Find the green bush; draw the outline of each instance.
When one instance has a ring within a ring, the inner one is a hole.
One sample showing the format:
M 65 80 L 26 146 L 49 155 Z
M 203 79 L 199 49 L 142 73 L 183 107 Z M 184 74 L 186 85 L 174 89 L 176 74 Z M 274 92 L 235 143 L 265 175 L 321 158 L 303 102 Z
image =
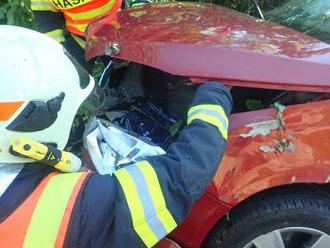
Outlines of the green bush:
M 6 24 L 17 25 L 31 28 L 35 28 L 32 11 L 30 9 L 30 0 L 0 0 L 0 24 Z
M 30 0 L 0 0 L 0 24 L 6 24 L 17 25 L 26 27 L 35 28 L 35 25 L 33 19 L 33 15 L 30 9 Z M 252 15 L 258 16 L 253 0 L 188 0 L 190 1 L 219 4 L 220 5 L 230 8 Z M 285 0 L 259 0 L 260 7 L 267 10 L 277 6 Z

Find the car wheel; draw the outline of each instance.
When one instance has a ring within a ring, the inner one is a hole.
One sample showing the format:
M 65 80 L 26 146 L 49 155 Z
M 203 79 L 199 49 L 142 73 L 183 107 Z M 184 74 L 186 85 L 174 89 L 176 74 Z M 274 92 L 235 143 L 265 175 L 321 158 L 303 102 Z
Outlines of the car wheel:
M 288 188 L 278 188 L 261 193 L 245 201 L 239 206 L 234 208 L 230 213 L 229 217 L 221 220 L 218 224 L 211 232 L 203 245 L 204 248 L 330 248 L 330 195 L 316 187 L 296 185 Z

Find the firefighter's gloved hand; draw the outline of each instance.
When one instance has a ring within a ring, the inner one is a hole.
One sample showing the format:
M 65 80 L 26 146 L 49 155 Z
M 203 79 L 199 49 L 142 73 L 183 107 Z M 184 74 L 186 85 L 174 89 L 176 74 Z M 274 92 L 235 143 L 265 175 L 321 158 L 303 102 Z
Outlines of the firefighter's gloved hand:
M 199 87 L 196 92 L 195 97 L 193 101 L 192 106 L 203 104 L 215 104 L 223 106 L 223 107 L 226 111 L 226 115 L 229 117 L 233 102 L 230 92 L 230 91 L 225 85 L 219 82 L 212 81 L 212 82 L 205 83 L 200 86 Z

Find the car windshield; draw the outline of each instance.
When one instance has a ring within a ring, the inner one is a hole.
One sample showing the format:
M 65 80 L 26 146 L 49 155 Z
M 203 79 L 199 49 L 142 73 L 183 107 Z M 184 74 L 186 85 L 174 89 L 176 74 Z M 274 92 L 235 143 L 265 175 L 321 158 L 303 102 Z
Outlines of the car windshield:
M 277 23 L 281 25 L 289 27 L 328 43 L 330 43 L 330 0 L 290 0 L 286 1 L 279 1 L 277 6 L 268 6 L 268 9 L 272 9 L 267 11 L 267 8 L 263 8 L 264 15 L 266 20 L 272 22 Z

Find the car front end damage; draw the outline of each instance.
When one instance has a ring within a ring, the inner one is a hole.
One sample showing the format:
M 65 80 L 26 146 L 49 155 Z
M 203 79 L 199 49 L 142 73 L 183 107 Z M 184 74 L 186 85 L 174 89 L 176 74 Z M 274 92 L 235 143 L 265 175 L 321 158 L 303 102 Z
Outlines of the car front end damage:
M 87 57 L 112 56 L 113 62 L 110 77 L 106 79 L 105 87 L 109 100 L 107 109 L 98 113 L 99 117 L 104 118 L 125 130 L 132 132 L 166 150 L 187 120 L 185 115 L 198 83 L 212 80 L 220 81 L 233 87 L 231 92 L 234 99 L 233 113 L 231 117 L 227 151 L 212 182 L 207 190 L 194 206 L 185 222 L 169 236 L 184 247 L 197 248 L 204 242 L 205 247 L 217 247 L 211 244 L 230 244 L 226 239 L 216 238 L 209 242 L 211 235 L 230 223 L 230 213 L 254 201 L 259 202 L 259 197 L 270 192 L 280 192 L 294 199 L 301 189 L 291 188 L 296 186 L 317 185 L 315 191 L 323 190 L 326 196 L 326 187 L 330 180 L 330 156 L 329 152 L 330 122 L 330 79 L 329 75 L 330 63 L 330 45 L 295 31 L 210 4 L 175 3 L 151 4 L 126 10 L 100 19 L 89 25 Z M 289 223 L 276 229 L 263 229 L 264 234 L 270 232 L 273 239 L 282 230 L 279 248 L 285 245 L 304 245 L 315 240 L 328 232 L 322 229 L 314 235 Z M 248 236 L 245 242 L 236 247 L 263 247 L 257 237 Z M 288 227 L 292 227 L 294 234 L 288 234 Z M 303 193 L 308 195 L 309 189 Z

